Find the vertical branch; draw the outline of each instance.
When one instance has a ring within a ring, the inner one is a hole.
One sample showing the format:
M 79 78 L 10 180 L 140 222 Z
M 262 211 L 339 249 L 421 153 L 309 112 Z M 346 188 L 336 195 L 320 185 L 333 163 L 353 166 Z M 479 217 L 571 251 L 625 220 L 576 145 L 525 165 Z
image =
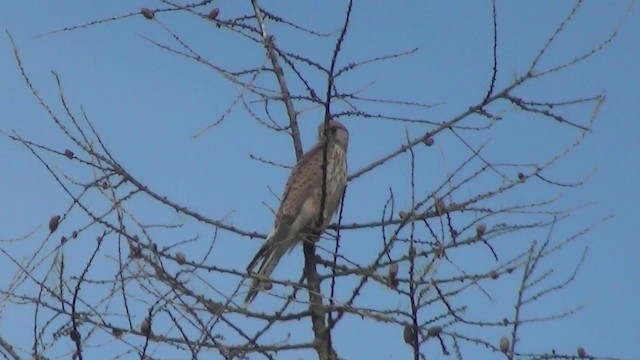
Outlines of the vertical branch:
M 324 320 L 328 316 L 323 304 L 320 285 L 321 280 L 316 267 L 316 262 L 315 245 L 311 242 L 306 242 L 302 245 L 305 257 L 305 274 L 307 281 L 310 305 L 309 305 L 315 337 L 315 347 L 320 359 L 329 359 L 338 358 L 332 346 L 331 337 L 331 331 L 333 324 L 328 327 Z M 347 12 L 340 35 L 336 43 L 332 57 L 327 86 L 324 126 L 325 140 L 328 139 L 326 132 L 331 118 L 330 106 L 334 82 L 334 74 L 336 61 L 349 24 L 352 7 L 352 1 L 350 1 L 348 7 Z M 323 152 L 321 198 L 318 224 L 324 223 L 324 209 L 326 198 L 328 152 L 329 142 L 328 140 L 324 144 Z
M 269 58 L 272 64 L 273 70 L 277 78 L 280 88 L 282 96 L 282 100 L 285 105 L 289 119 L 291 134 L 296 154 L 296 159 L 300 159 L 302 157 L 303 153 L 297 121 L 297 113 L 294 108 L 289 90 L 285 79 L 284 72 L 278 61 L 278 57 L 273 40 L 273 37 L 267 33 L 262 12 L 256 0 L 251 0 L 255 16 L 260 28 L 261 36 Z
M 330 291 L 329 304 L 332 309 L 335 304 L 335 293 L 336 279 L 337 263 L 338 255 L 340 247 L 340 231 L 339 227 L 336 231 L 336 242 L 334 250 L 332 262 L 334 266 L 333 266 L 331 270 L 332 274 L 331 278 Z M 331 335 L 330 331 L 334 328 L 337 320 L 333 317 L 333 313 L 329 311 L 328 317 L 328 321 L 329 341 L 331 341 Z M 343 212 L 344 208 L 344 203 L 346 192 L 346 187 L 342 196 L 340 209 L 338 216 L 338 224 L 342 223 Z
M 532 271 L 532 267 L 535 262 L 535 254 L 536 242 L 534 241 L 528 251 L 526 262 L 523 269 L 523 274 L 521 284 L 518 293 L 517 301 L 515 307 L 515 312 L 511 337 L 510 349 L 506 355 L 509 360 L 513 360 L 516 343 L 519 340 L 517 335 L 519 328 L 521 311 L 522 311 L 524 292 L 527 287 L 527 283 Z
M 414 360 L 420 360 L 420 354 L 419 328 L 418 319 L 418 308 L 416 292 L 417 286 L 415 279 L 415 264 L 416 251 L 415 244 L 415 229 L 414 210 L 416 205 L 415 166 L 415 154 L 412 147 L 410 150 L 410 169 L 411 203 L 412 212 L 408 215 L 412 218 L 410 225 L 410 241 L 408 253 L 409 263 L 409 294 L 411 309 L 412 330 L 411 335 L 411 345 L 413 349 L 413 356 Z M 407 142 L 410 142 L 408 130 L 406 130 L 406 138 Z
M 308 241 L 303 243 L 303 250 L 305 257 L 305 274 L 309 296 L 309 311 L 311 315 L 315 340 L 315 348 L 321 360 L 329 359 L 334 352 L 331 341 L 331 331 L 332 327 L 327 327 L 325 320 L 327 317 L 327 312 L 324 306 L 321 291 L 321 280 L 317 270 L 317 265 L 315 247 L 315 241 Z M 325 117 L 324 130 L 323 128 L 324 136 L 322 169 L 321 199 L 320 203 L 319 216 L 316 222 L 316 228 L 322 229 L 324 224 L 324 210 L 326 199 L 328 152 L 330 142 L 327 133 L 329 118 Z
M 333 359 L 335 353 L 331 344 L 330 332 L 325 322 L 327 313 L 323 305 L 320 285 L 321 280 L 316 268 L 316 258 L 315 247 L 312 241 L 308 241 L 303 244 L 303 250 L 305 258 L 305 267 L 304 271 L 307 282 L 309 297 L 309 307 L 315 339 L 314 347 L 320 359 Z M 267 33 L 262 12 L 259 7 L 256 0 L 251 0 L 252 4 L 264 43 L 278 81 L 290 121 L 291 132 L 297 159 L 300 159 L 303 153 L 297 123 L 296 114 L 284 76 L 284 73 L 279 63 L 272 36 Z M 346 32 L 352 3 L 350 2 L 347 17 L 333 55 L 328 87 L 325 114 L 325 126 L 330 119 L 330 104 L 333 85 L 333 74 L 337 57 Z M 323 178 L 320 215 L 324 213 L 324 207 L 326 199 L 327 150 L 329 145 L 327 141 L 324 147 L 322 168 Z
M 498 70 L 497 57 L 497 16 L 496 1 L 494 0 L 492 3 L 492 8 L 493 30 L 493 60 L 492 75 L 489 87 L 483 103 L 486 103 L 493 93 Z
M 320 285 L 321 280 L 316 268 L 316 260 L 315 247 L 313 241 L 306 241 L 303 246 L 303 250 L 305 258 L 305 274 L 307 282 L 309 297 L 309 311 L 311 315 L 312 327 L 314 334 L 314 347 L 320 360 L 327 360 L 335 358 L 330 337 L 330 332 L 325 322 L 326 310 L 323 305 Z
M 328 119 L 331 115 L 330 107 L 334 85 L 334 79 L 335 67 L 337 60 L 338 54 L 340 53 L 350 20 L 350 16 L 352 11 L 353 1 L 354 0 L 350 0 L 347 8 L 345 20 L 342 27 L 341 31 L 335 46 L 332 57 L 329 73 L 326 96 L 325 121 L 328 121 Z
M 322 298 L 320 290 L 320 278 L 316 268 L 315 253 L 315 248 L 312 241 L 308 241 L 303 243 L 303 250 L 305 258 L 305 266 L 304 271 L 307 281 L 310 305 L 309 308 L 311 314 L 312 326 L 315 337 L 315 349 L 320 359 L 330 359 L 330 355 L 333 354 L 325 321 L 326 314 L 322 304 Z M 303 154 L 297 122 L 296 112 L 291 101 L 291 96 L 286 83 L 283 71 L 279 63 L 272 37 L 267 33 L 262 12 L 259 7 L 256 0 L 251 0 L 254 11 L 269 58 L 270 59 L 280 87 L 284 103 L 289 117 L 292 136 L 297 159 L 301 158 Z M 323 166 L 323 174 L 326 174 L 326 146 L 325 146 Z M 320 204 L 324 204 L 326 179 L 323 182 L 323 200 Z

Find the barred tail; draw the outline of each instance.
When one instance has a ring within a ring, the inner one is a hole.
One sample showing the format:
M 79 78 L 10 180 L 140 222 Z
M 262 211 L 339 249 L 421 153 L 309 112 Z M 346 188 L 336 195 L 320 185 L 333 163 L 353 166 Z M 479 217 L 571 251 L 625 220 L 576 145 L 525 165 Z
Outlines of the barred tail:
M 287 231 L 281 231 L 279 228 L 275 233 L 268 237 L 266 241 L 252 260 L 247 267 L 247 273 L 257 276 L 253 280 L 250 289 L 245 298 L 245 304 L 250 303 L 257 295 L 260 290 L 264 290 L 271 285 L 268 279 L 281 259 L 289 248 L 285 241 Z M 261 262 L 257 272 L 253 271 L 256 265 Z

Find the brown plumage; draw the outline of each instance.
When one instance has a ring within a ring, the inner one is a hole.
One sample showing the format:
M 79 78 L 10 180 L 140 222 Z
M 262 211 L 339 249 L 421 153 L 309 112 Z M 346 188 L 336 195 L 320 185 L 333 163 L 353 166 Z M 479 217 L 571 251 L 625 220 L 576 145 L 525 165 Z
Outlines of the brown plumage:
M 347 162 L 346 157 L 348 142 L 348 130 L 340 123 L 331 119 L 325 133 L 325 123 L 319 126 L 319 139 L 317 144 L 302 157 L 292 170 L 286 185 L 279 210 L 276 216 L 273 230 L 247 267 L 247 272 L 256 276 L 245 299 L 245 303 L 250 303 L 257 295 L 259 291 L 267 286 L 269 277 L 284 254 L 292 249 L 306 238 L 321 234 L 326 228 L 339 206 L 347 181 Z M 324 206 L 322 206 L 323 168 L 326 149 L 326 180 L 325 184 Z M 257 271 L 253 270 L 260 263 Z

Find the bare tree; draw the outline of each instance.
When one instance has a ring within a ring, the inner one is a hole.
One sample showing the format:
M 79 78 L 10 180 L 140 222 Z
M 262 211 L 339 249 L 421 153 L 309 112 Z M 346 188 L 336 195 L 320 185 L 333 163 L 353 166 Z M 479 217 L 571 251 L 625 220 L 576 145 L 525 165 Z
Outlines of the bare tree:
M 560 319 L 579 309 L 559 310 L 543 315 L 528 315 L 529 306 L 565 289 L 574 279 L 587 254 L 586 248 L 576 256 L 565 249 L 597 224 L 589 224 L 570 233 L 556 231 L 580 204 L 562 205 L 556 191 L 575 191 L 584 181 L 569 183 L 554 178 L 555 166 L 587 137 L 605 97 L 600 93 L 561 99 L 537 99 L 527 94 L 529 84 L 553 85 L 557 75 L 599 53 L 616 37 L 619 26 L 590 49 L 565 62 L 552 64 L 545 60 L 583 4 L 578 1 L 524 69 L 503 86 L 497 81 L 502 59 L 498 58 L 500 18 L 494 1 L 491 13 L 493 36 L 485 41 L 494 51 L 484 96 L 453 116 L 437 119 L 431 114 L 437 106 L 399 94 L 394 100 L 367 96 L 368 88 L 351 89 L 340 80 L 358 70 L 375 81 L 376 73 L 366 72 L 369 65 L 415 55 L 417 48 L 355 60 L 345 56 L 354 14 L 365 9 L 351 1 L 335 11 L 343 18 L 337 31 L 319 30 L 319 24 L 301 24 L 275 13 L 259 0 L 252 0 L 245 14 L 227 16 L 224 7 L 214 9 L 210 0 L 188 4 L 160 1 L 161 6 L 97 20 L 53 32 L 79 32 L 91 27 L 116 26 L 129 16 L 166 31 L 166 39 L 146 39 L 150 45 L 183 58 L 188 66 L 203 67 L 237 90 L 237 95 L 197 137 L 215 131 L 238 110 L 257 127 L 289 136 L 296 158 L 303 156 L 300 121 L 320 122 L 334 117 L 347 125 L 375 121 L 406 127 L 405 140 L 364 166 L 350 169 L 349 183 L 339 216 L 319 242 L 304 244 L 304 268 L 295 273 L 274 276 L 271 288 L 249 307 L 242 303 L 252 276 L 245 272 L 246 263 L 222 261 L 239 241 L 258 243 L 267 236 L 255 229 L 196 211 L 197 205 L 181 203 L 142 180 L 117 157 L 100 134 L 101 126 L 64 94 L 64 74 L 52 74 L 59 98 L 49 100 L 32 82 L 16 42 L 12 40 L 17 66 L 29 90 L 68 143 L 66 148 L 54 147 L 3 128 L 3 133 L 33 155 L 69 198 L 68 206 L 50 218 L 46 237 L 39 228 L 2 243 L 4 277 L 14 271 L 9 285 L 1 290 L 3 311 L 24 306 L 31 310 L 32 343 L 20 343 L 3 335 L 0 344 L 4 358 L 138 358 L 145 359 L 198 358 L 301 358 L 342 359 L 368 344 L 354 343 L 344 333 L 378 331 L 396 335 L 387 338 L 389 351 L 401 358 L 432 359 L 447 355 L 459 359 L 477 358 L 474 354 L 511 359 L 565 359 L 590 357 L 584 349 L 549 351 L 556 345 L 551 338 L 533 349 L 521 344 L 521 333 L 529 324 Z M 485 153 L 486 143 L 497 127 L 515 117 L 553 124 L 554 128 L 570 130 L 573 138 L 548 158 L 535 161 Z M 170 26 L 164 21 L 176 16 L 208 24 L 212 30 L 238 41 L 234 46 L 262 55 L 247 60 L 254 65 L 239 68 L 211 60 L 176 25 Z M 348 194 L 376 178 L 393 162 L 405 164 L 402 186 L 392 186 L 369 204 L 355 203 Z M 445 152 L 464 154 L 435 165 L 419 160 L 440 145 Z M 544 260 L 559 256 L 574 266 L 560 281 Z M 152 207 L 157 214 L 179 214 L 185 221 L 152 220 L 140 212 L 140 202 Z M 39 240 L 39 248 L 28 256 L 18 256 L 13 250 L 19 242 Z M 290 166 L 253 154 L 257 168 Z M 321 58 L 307 55 L 306 49 L 315 45 L 329 49 Z M 512 289 L 516 300 L 498 298 L 496 286 Z M 380 203 L 376 217 L 364 219 L 356 214 Z M 279 41 L 281 34 L 304 37 L 304 42 Z M 574 116 L 576 107 L 586 116 Z M 427 172 L 434 183 L 423 180 Z

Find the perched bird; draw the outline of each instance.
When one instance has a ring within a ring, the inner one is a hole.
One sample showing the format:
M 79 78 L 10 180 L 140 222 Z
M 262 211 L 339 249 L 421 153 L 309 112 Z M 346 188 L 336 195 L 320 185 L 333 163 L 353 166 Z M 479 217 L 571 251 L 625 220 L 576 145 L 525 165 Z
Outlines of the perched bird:
M 324 121 L 318 128 L 319 137 L 318 143 L 305 154 L 293 168 L 285 187 L 280 206 L 274 222 L 274 228 L 260 249 L 247 267 L 247 272 L 256 275 L 244 303 L 250 303 L 257 295 L 259 291 L 268 286 L 268 278 L 284 254 L 306 239 L 310 240 L 324 231 L 338 208 L 344 192 L 347 180 L 347 164 L 348 130 L 340 123 L 332 119 L 325 128 Z M 258 271 L 254 270 L 259 263 Z M 323 174 L 327 175 L 323 182 Z

